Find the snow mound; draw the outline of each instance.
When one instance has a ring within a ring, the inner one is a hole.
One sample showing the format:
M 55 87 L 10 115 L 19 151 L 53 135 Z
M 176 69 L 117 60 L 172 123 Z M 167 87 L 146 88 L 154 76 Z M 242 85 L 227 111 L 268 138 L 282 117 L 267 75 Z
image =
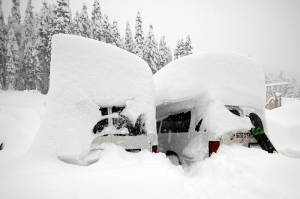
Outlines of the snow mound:
M 299 159 L 291 158 L 278 154 L 269 154 L 265 151 L 258 149 L 232 145 L 232 146 L 221 145 L 217 153 L 212 155 L 211 157 L 192 166 L 186 176 L 185 187 L 188 193 L 186 197 L 189 198 L 221 198 L 225 199 L 244 198 L 252 199 L 279 198 L 290 198 L 294 199 L 299 198 L 300 194 L 298 183 L 299 173 L 300 162 Z
M 287 155 L 298 157 L 300 158 L 300 124 L 299 120 L 300 116 L 300 100 L 290 100 L 286 101 L 283 106 L 275 109 L 266 111 L 266 116 L 268 125 L 268 129 L 269 135 L 276 148 L 281 152 Z
M 0 157 L 11 158 L 18 157 L 23 154 L 27 152 L 40 126 L 41 118 L 45 108 L 45 96 L 36 91 L 0 91 L 0 143 L 4 144 L 3 150 L 0 153 Z
M 207 106 L 205 111 L 203 115 L 203 121 L 202 125 L 205 126 L 206 129 L 209 133 L 210 139 L 212 139 L 225 134 L 229 132 L 237 131 L 238 130 L 242 131 L 246 131 L 252 128 L 253 127 L 249 118 L 247 117 L 242 117 L 232 114 L 224 105 L 224 104 L 219 101 L 212 101 L 205 105 Z
M 48 94 L 48 106 L 45 118 L 42 124 L 41 128 L 32 148 L 34 152 L 42 154 L 63 155 L 77 155 L 87 150 L 90 146 L 91 141 L 93 137 L 92 130 L 93 126 L 101 119 L 101 113 L 98 106 L 127 106 L 123 112 L 134 123 L 137 118 L 141 113 L 145 114 L 146 120 L 145 125 L 149 133 L 155 133 L 154 87 L 151 70 L 145 62 L 138 57 L 124 50 L 109 44 L 90 39 L 77 36 L 59 34 L 52 37 L 52 47 L 50 81 L 50 88 Z
M 196 97 L 206 92 L 212 93 L 217 99 L 228 105 L 241 105 L 248 106 L 262 110 L 264 109 L 265 97 L 265 93 L 264 74 L 262 68 L 249 59 L 241 55 L 230 53 L 198 53 L 181 58 L 172 62 L 163 68 L 154 75 L 154 79 L 156 92 L 156 103 L 160 104 L 169 102 L 180 101 Z

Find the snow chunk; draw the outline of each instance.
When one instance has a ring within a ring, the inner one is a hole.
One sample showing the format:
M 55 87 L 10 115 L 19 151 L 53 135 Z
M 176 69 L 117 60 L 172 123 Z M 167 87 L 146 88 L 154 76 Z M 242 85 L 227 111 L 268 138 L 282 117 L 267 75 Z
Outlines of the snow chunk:
M 232 114 L 220 101 L 213 101 L 209 103 L 208 102 L 203 118 L 203 122 L 202 124 L 206 129 L 209 133 L 210 139 L 213 139 L 230 132 L 239 131 L 246 131 L 251 129 L 252 125 L 250 119 L 247 117 L 243 117 Z
M 77 155 L 89 149 L 92 138 L 93 140 L 92 128 L 101 118 L 101 114 L 98 107 L 122 106 L 126 106 L 122 113 L 126 116 L 134 123 L 141 113 L 145 113 L 145 125 L 149 133 L 155 133 L 154 87 L 151 70 L 145 62 L 137 56 L 115 46 L 94 40 L 77 36 L 59 34 L 53 36 L 52 41 L 51 69 L 50 78 L 50 87 L 48 95 L 48 106 L 46 115 L 38 135 L 34 142 L 33 151 L 41 154 L 64 155 Z
M 264 74 L 262 68 L 246 57 L 237 54 L 229 53 L 199 53 L 197 54 L 189 55 L 174 61 L 164 67 L 154 75 L 154 80 L 156 88 L 156 103 L 159 104 L 177 101 L 183 101 L 187 99 L 194 98 L 205 92 L 210 92 L 219 100 L 220 100 L 227 105 L 244 105 L 263 110 L 265 101 L 265 91 Z

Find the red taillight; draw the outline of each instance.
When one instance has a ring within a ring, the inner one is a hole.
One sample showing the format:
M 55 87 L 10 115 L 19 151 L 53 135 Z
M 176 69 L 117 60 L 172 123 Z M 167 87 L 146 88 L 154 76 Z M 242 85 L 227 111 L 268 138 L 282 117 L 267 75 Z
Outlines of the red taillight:
M 152 152 L 154 153 L 158 153 L 158 146 L 156 145 L 152 145 Z
M 217 152 L 220 145 L 220 141 L 209 141 L 209 155 L 210 157 L 212 153 L 216 153 Z

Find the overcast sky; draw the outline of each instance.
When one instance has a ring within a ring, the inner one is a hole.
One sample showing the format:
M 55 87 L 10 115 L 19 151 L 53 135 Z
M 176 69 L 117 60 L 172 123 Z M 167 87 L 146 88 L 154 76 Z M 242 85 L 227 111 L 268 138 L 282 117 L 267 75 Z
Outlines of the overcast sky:
M 144 29 L 146 33 L 149 25 L 153 24 L 157 39 L 162 35 L 165 35 L 170 46 L 174 49 L 177 40 L 187 34 L 191 35 L 194 52 L 201 51 L 232 51 L 248 55 L 263 65 L 267 71 L 276 71 L 283 70 L 296 77 L 300 83 L 300 0 L 100 0 L 102 11 L 107 14 L 111 20 L 115 19 L 119 22 L 121 33 L 124 35 L 125 24 L 128 19 L 133 29 L 136 12 L 140 9 L 144 24 Z M 93 0 L 70 0 L 70 5 L 73 13 L 77 10 L 81 9 L 82 3 L 86 3 L 89 12 L 91 11 Z M 2 0 L 4 13 L 6 17 L 10 12 L 11 4 L 11 0 Z M 42 0 L 33 0 L 34 8 L 40 8 Z M 21 0 L 21 7 L 23 16 L 27 0 Z M 55 0 L 47 0 L 50 2 L 55 2 Z

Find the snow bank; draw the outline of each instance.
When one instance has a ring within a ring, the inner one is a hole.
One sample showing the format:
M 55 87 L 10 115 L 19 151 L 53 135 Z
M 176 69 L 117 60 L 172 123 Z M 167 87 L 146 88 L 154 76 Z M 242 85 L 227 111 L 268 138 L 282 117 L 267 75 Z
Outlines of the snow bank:
M 187 99 L 194 98 L 206 92 L 210 93 L 225 104 L 230 105 L 239 105 L 248 106 L 262 110 L 264 109 L 265 99 L 265 91 L 264 74 L 262 68 L 249 59 L 240 55 L 228 53 L 200 53 L 198 54 L 190 55 L 174 61 L 164 67 L 154 75 L 154 79 L 156 90 L 156 103 L 159 104 L 177 101 L 182 101 Z
M 154 104 L 154 93 L 152 74 L 150 69 L 145 62 L 138 57 L 126 51 L 109 44 L 86 38 L 75 36 L 59 34 L 54 36 L 52 40 L 52 47 L 50 81 L 50 88 L 48 94 L 48 106 L 46 115 L 38 135 L 32 148 L 34 152 L 42 154 L 63 155 L 76 155 L 88 149 L 93 137 L 92 128 L 101 118 L 101 113 L 98 106 L 114 106 L 127 105 L 123 113 L 135 123 L 136 118 L 142 113 L 145 113 L 146 121 L 145 125 L 149 133 L 155 133 L 155 122 L 154 117 L 155 113 Z
M 9 158 L 17 157 L 27 152 L 40 126 L 41 118 L 45 108 L 45 96 L 36 91 L 0 91 L 0 143 L 3 142 L 4 143 L 4 147 L 2 151 L 0 151 L 0 158 L 6 157 Z
M 269 135 L 271 139 L 277 150 L 287 155 L 298 157 L 300 158 L 300 104 L 300 100 L 285 100 L 285 103 L 283 103 L 283 106 L 275 109 L 266 111 L 266 116 L 268 125 L 268 129 Z

